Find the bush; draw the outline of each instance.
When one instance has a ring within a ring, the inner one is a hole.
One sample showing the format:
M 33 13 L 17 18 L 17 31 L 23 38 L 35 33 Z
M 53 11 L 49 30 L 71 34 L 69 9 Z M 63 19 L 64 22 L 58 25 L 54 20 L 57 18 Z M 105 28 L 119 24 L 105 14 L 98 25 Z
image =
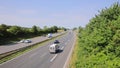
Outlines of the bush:
M 77 57 L 76 64 L 75 63 L 76 68 L 119 68 L 120 66 L 120 60 L 119 62 L 120 58 L 120 4 L 118 3 L 113 4 L 110 8 L 106 8 L 101 11 L 100 12 L 100 13 L 90 20 L 90 22 L 86 27 L 81 29 L 82 28 L 79 28 L 79 32 L 80 32 L 78 36 L 79 36 L 79 41 L 78 50 L 76 50 Z

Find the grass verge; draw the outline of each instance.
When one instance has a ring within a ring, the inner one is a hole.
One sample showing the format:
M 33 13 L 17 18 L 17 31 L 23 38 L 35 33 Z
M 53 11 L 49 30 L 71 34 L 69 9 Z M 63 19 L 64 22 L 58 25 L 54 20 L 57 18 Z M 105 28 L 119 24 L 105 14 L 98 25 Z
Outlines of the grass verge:
M 0 55 L 0 64 L 1 64 L 16 57 L 21 55 L 34 49 L 39 47 L 39 46 L 43 45 L 47 42 L 49 42 L 55 40 L 56 38 L 60 38 L 62 36 L 66 34 L 67 33 L 63 33 L 63 34 L 57 36 L 52 38 L 53 39 L 48 39 L 39 43 L 37 43 L 33 45 L 32 45 L 22 48 L 16 50 L 3 54 Z
M 76 68 L 76 62 L 78 58 L 77 55 L 79 50 L 78 43 L 79 45 L 78 41 L 78 37 L 76 37 L 75 48 L 74 46 L 73 52 L 71 56 L 69 64 L 69 68 Z

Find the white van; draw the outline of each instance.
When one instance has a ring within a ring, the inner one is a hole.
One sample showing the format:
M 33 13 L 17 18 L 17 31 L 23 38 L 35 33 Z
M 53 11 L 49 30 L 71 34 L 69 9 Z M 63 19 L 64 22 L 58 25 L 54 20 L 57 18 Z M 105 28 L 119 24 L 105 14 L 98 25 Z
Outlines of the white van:
M 50 53 L 56 53 L 59 49 L 59 45 L 57 44 L 54 44 L 50 45 L 49 49 Z

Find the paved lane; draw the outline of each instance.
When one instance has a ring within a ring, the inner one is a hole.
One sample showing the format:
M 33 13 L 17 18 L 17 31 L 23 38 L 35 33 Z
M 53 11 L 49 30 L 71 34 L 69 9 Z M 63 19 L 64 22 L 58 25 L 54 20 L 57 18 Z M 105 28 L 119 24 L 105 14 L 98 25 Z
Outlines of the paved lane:
M 10 61 L 0 65 L 0 68 L 63 68 L 66 61 L 69 53 L 72 47 L 74 42 L 75 34 L 73 33 L 68 32 L 67 34 L 58 39 L 60 42 L 60 46 L 62 50 L 56 54 L 50 54 L 48 49 L 49 45 L 53 44 L 53 41 L 49 42 L 48 42 L 44 45 L 27 53 L 12 60 L 10 60 Z
M 18 43 L 14 44 L 2 45 L 0 47 L 0 54 L 14 50 L 24 47 L 35 44 L 36 43 L 41 42 L 50 38 L 41 36 L 39 37 L 31 38 L 32 42 L 33 43 Z M 57 34 L 53 34 L 53 37 L 57 36 L 63 33 L 55 33 Z

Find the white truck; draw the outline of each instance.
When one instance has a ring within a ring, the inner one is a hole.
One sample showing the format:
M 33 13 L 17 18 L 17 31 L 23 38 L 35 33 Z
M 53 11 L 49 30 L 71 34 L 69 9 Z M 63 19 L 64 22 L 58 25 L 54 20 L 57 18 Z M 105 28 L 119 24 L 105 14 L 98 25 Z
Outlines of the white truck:
M 57 44 L 53 44 L 49 46 L 49 49 L 50 53 L 57 53 L 58 50 L 59 52 L 59 45 Z

